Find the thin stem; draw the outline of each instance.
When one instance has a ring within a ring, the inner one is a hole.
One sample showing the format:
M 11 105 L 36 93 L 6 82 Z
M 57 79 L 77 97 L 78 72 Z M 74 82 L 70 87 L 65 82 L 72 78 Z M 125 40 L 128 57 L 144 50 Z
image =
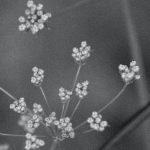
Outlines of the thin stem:
M 15 101 L 19 99 L 16 98 L 7 91 L 1 87 L 0 86 L 0 90 L 13 100 Z
M 77 81 L 78 79 L 79 74 L 82 66 L 82 64 L 79 64 L 76 74 L 75 78 L 73 82 L 72 90 L 71 91 L 73 92 Z
M 50 106 L 47 99 L 46 95 L 43 88 L 42 87 L 41 85 L 40 87 L 39 87 L 42 94 L 47 105 L 49 110 L 51 110 Z
M 50 150 L 55 150 L 57 146 L 58 142 L 58 139 L 54 139 L 50 148 Z
M 78 108 L 82 100 L 83 99 L 79 99 L 79 100 L 74 109 L 70 117 L 71 120 L 73 117 L 73 116 Z
M 78 125 L 73 129 L 76 130 L 87 123 L 87 121 L 84 121 Z
M 96 2 L 96 1 L 99 2 L 98 0 L 82 0 L 78 2 L 71 6 L 69 6 L 66 8 L 54 14 L 53 17 L 54 18 L 60 17 L 61 15 L 66 14 L 71 11 L 78 8 L 88 4 L 91 2 L 92 4 Z
M 83 134 L 89 133 L 93 131 L 94 131 L 94 129 L 90 129 L 85 131 L 84 130 Z
M 101 108 L 98 112 L 99 113 L 103 111 L 113 103 L 118 99 L 125 90 L 128 84 L 124 84 L 124 86 L 122 88 L 114 98 L 109 101 L 106 105 Z
M 25 135 L 13 134 L 9 134 L 0 132 L 0 135 L 3 136 L 16 137 L 25 137 Z M 40 138 L 45 137 L 47 136 L 42 136 L 44 135 L 40 136 L 42 135 L 36 137 L 42 137 Z
M 75 77 L 75 79 L 74 79 L 71 91 L 72 93 L 74 91 L 78 78 L 82 65 L 83 64 L 79 64 Z M 70 100 L 68 100 L 65 104 L 65 108 L 63 113 L 63 117 L 65 117 L 66 114 L 69 106 Z
M 63 118 L 63 116 L 65 108 L 65 103 L 63 103 L 62 106 L 62 110 L 60 118 Z
M 110 103 L 109 101 L 105 106 L 101 108 L 98 112 L 99 113 L 103 111 L 109 106 L 116 101 L 125 90 L 128 84 L 124 84 L 123 88 L 119 91 L 117 95 L 111 100 L 110 99 Z M 87 123 L 85 120 L 84 122 L 83 122 L 76 127 L 75 126 L 75 130 L 76 130 Z

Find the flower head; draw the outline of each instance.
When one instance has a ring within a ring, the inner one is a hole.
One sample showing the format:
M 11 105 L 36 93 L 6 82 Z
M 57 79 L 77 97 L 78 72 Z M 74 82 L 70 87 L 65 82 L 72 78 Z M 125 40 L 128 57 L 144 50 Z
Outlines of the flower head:
M 36 114 L 44 112 L 43 111 L 43 109 L 41 105 L 36 103 L 34 103 L 33 106 L 33 112 Z
M 140 70 L 139 66 L 136 65 L 136 61 L 132 61 L 131 63 L 130 61 L 130 67 L 129 67 L 125 65 L 120 64 L 118 68 L 119 68 L 119 71 L 121 75 L 122 80 L 126 83 L 128 84 L 134 82 L 132 81 L 140 79 L 139 70 Z
M 97 131 L 101 131 L 101 132 L 105 130 L 105 127 L 109 126 L 108 125 L 107 121 L 103 121 L 102 118 L 103 117 L 99 114 L 97 113 L 99 112 L 92 112 L 92 116 L 87 119 L 87 123 L 91 124 L 90 125 L 90 129 L 91 128 Z
M 65 103 L 68 99 L 69 101 L 71 94 L 72 96 L 72 92 L 67 90 L 62 87 L 59 89 L 59 94 L 58 94 L 62 103 Z
M 44 78 L 44 70 L 36 67 L 34 67 L 32 68 L 33 74 L 33 76 L 31 78 L 31 83 L 32 83 L 37 86 L 41 86 L 42 83 Z
M 76 62 L 76 63 L 81 64 L 85 64 L 86 60 L 90 57 L 91 53 L 92 49 L 91 51 L 91 46 L 88 46 L 86 41 L 82 41 L 84 42 L 81 42 L 81 46 L 78 48 L 74 47 L 73 50 L 72 56 Z
M 78 95 L 80 99 L 82 99 L 88 94 L 87 90 L 89 82 L 90 81 L 85 81 L 81 83 L 77 83 L 75 90 L 77 97 Z
M 32 128 L 28 127 L 28 122 L 31 118 L 31 116 L 29 115 L 21 115 L 19 120 L 18 121 L 18 125 L 22 127 L 23 127 L 24 130 L 30 133 L 33 133 L 35 130 L 35 128 Z
M 45 142 L 43 140 L 39 139 L 34 135 L 30 134 L 32 133 L 27 133 L 25 137 L 26 137 L 25 146 L 25 150 L 36 149 L 40 148 L 40 147 L 45 145 Z
M 73 127 L 72 128 L 72 123 L 70 122 L 70 118 L 68 117 L 64 117 L 66 118 L 60 118 L 60 120 L 58 120 L 54 121 L 54 125 L 57 126 L 58 130 L 60 131 L 59 136 L 59 140 L 63 140 L 67 138 L 74 138 L 75 137 L 75 133 Z
M 43 28 L 47 26 L 47 24 L 46 23 L 48 19 L 52 17 L 51 13 L 45 13 L 43 10 L 43 4 L 39 3 L 38 5 L 35 4 L 33 0 L 28 0 L 27 3 L 27 7 L 28 7 L 25 11 L 26 18 L 22 16 L 19 17 L 18 20 L 21 24 L 19 26 L 19 31 L 31 31 L 32 34 L 36 34 L 39 30 L 45 29 Z
M 27 110 L 26 102 L 25 102 L 24 98 L 20 98 L 20 99 L 15 101 L 11 104 L 10 105 L 10 109 L 13 109 L 15 112 L 20 113 L 25 113 Z
M 54 125 L 54 121 L 56 121 L 56 113 L 54 112 L 52 112 L 49 116 L 45 118 L 46 126 L 49 126 Z
M 42 119 L 43 118 L 39 115 L 35 114 L 33 114 L 31 118 L 32 119 L 29 119 L 27 123 L 28 127 L 28 128 L 35 129 L 39 127 L 40 126 L 40 122 Z

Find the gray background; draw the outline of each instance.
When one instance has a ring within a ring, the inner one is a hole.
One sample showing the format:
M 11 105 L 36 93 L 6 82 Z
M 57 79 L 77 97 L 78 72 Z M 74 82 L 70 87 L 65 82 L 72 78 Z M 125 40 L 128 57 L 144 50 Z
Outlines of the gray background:
M 128 33 L 126 29 L 126 22 L 123 10 L 122 0 L 102 0 L 84 5 L 78 8 L 69 11 L 61 15 L 58 13 L 62 10 L 77 3 L 80 0 L 36 0 L 36 2 L 40 2 L 44 4 L 44 9 L 53 13 L 55 18 L 50 19 L 48 24 L 51 29 L 50 31 L 45 29 L 36 36 L 34 36 L 29 33 L 19 32 L 18 27 L 19 24 L 17 19 L 20 15 L 24 15 L 24 11 L 26 7 L 26 1 L 16 0 L 0 0 L 0 85 L 18 98 L 24 96 L 30 108 L 33 102 L 41 103 L 45 107 L 46 107 L 39 89 L 31 85 L 30 78 L 32 75 L 31 69 L 35 65 L 45 70 L 45 77 L 43 86 L 49 99 L 50 104 L 59 114 L 61 107 L 58 96 L 58 90 L 61 85 L 68 89 L 70 88 L 77 69 L 77 66 L 71 57 L 72 49 L 75 46 L 79 46 L 81 41 L 85 40 L 91 45 L 94 50 L 91 57 L 88 62 L 81 71 L 79 81 L 86 80 L 90 80 L 89 93 L 88 97 L 84 100 L 74 118 L 74 124 L 78 124 L 89 116 L 93 110 L 97 110 L 104 105 L 120 90 L 123 85 L 118 72 L 118 64 L 128 64 L 135 57 L 131 54 L 131 50 L 129 43 Z M 73 140 L 64 141 L 61 145 L 61 150 L 98 150 L 101 145 L 117 132 L 130 116 L 140 108 L 145 105 L 148 99 L 142 99 L 138 92 L 137 87 L 145 81 L 148 86 L 150 72 L 149 65 L 150 51 L 149 53 L 150 33 L 150 2 L 147 0 L 128 0 L 134 21 L 137 33 L 138 41 L 141 48 L 142 54 L 140 55 L 143 60 L 146 78 L 144 78 L 129 86 L 125 93 L 121 96 L 117 102 L 110 107 L 103 113 L 103 117 L 109 122 L 112 128 L 107 128 L 105 132 L 101 133 L 92 132 L 92 133 L 80 136 Z M 149 122 L 146 121 L 130 135 L 125 138 L 115 147 L 111 150 L 150 150 L 150 129 Z M 12 101 L 7 96 L 0 92 L 0 131 L 9 133 L 24 134 L 23 130 L 17 126 L 17 121 L 19 115 L 9 110 L 9 105 Z M 0 137 L 0 143 L 10 143 L 11 149 L 16 150 L 23 149 L 24 139 L 18 138 L 12 138 Z M 42 149 L 48 149 L 50 145 L 51 140 L 47 138 L 47 145 Z M 45 134 L 41 128 L 40 134 Z

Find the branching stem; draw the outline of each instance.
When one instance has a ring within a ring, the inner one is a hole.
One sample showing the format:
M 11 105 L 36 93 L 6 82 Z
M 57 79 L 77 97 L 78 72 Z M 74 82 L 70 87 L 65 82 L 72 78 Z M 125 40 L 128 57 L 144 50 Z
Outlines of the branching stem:
M 51 110 L 50 106 L 48 102 L 47 97 L 45 93 L 43 88 L 42 87 L 41 85 L 40 87 L 39 87 L 45 101 L 47 105 L 49 110 Z
M 80 104 L 82 100 L 83 99 L 79 99 L 79 100 L 74 109 L 70 117 L 70 119 L 72 119 L 74 115 Z
M 83 64 L 79 64 L 75 77 L 75 79 L 74 79 L 71 91 L 72 93 L 74 91 L 78 78 L 82 65 Z M 70 100 L 68 100 L 65 104 L 63 114 L 62 118 L 63 117 L 65 117 L 69 106 Z

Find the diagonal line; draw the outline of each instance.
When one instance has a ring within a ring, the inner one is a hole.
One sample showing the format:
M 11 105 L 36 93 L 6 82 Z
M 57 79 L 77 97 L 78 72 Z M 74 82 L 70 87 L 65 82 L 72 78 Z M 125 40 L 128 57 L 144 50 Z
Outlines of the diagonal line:
M 103 145 L 102 146 L 100 149 L 101 150 L 111 150 L 112 147 L 118 143 L 126 136 L 130 134 L 141 124 L 150 116 L 150 101 L 146 106 L 141 109 L 131 117 L 121 130 L 115 135 L 112 137 Z
M 69 6 L 66 8 L 60 11 L 53 14 L 53 18 L 58 17 L 71 11 L 78 8 L 83 6 L 84 5 L 88 5 L 86 4 L 92 3 L 92 4 L 97 1 L 101 1 L 99 0 L 83 0 L 79 2 L 78 2 L 71 6 Z

